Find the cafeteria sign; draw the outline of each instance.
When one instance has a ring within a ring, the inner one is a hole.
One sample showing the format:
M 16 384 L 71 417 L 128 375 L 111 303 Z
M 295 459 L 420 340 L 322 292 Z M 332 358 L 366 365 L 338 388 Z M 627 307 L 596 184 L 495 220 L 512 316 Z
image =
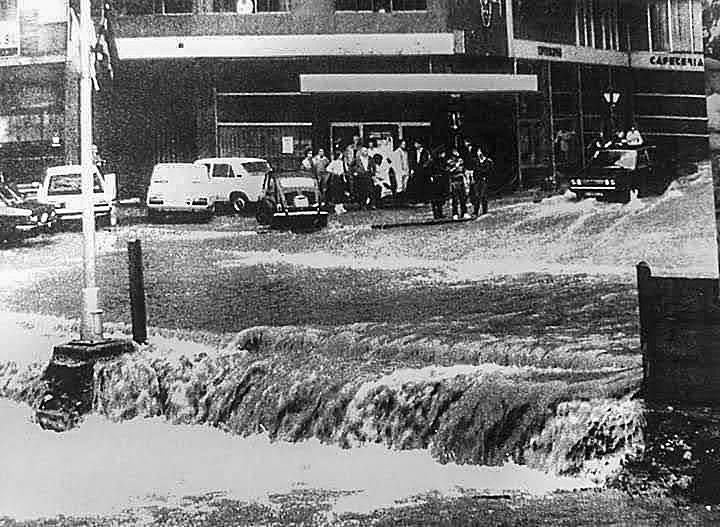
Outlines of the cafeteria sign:
M 633 52 L 631 59 L 631 63 L 633 67 L 640 68 L 670 70 L 699 71 L 704 71 L 704 63 L 702 54 L 687 54 L 665 53 L 641 52 Z
M 5 7 L 0 7 L 0 56 L 9 56 L 19 54 L 19 15 L 16 1 L 12 1 L 5 3 Z

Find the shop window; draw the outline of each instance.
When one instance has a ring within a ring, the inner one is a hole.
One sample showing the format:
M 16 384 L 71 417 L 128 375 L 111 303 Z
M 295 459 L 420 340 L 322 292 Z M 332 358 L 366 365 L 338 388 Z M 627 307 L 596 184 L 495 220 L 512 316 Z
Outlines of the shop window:
M 373 11 L 380 12 L 403 11 L 423 11 L 427 9 L 427 0 L 336 0 L 336 11 Z
M 213 12 L 230 12 L 244 14 L 263 12 L 283 12 L 291 10 L 291 0 L 215 0 L 213 7 Z
M 653 51 L 670 51 L 670 41 L 669 20 L 667 7 L 668 5 L 667 0 L 652 0 L 648 7 L 648 17 L 651 34 L 651 45 Z

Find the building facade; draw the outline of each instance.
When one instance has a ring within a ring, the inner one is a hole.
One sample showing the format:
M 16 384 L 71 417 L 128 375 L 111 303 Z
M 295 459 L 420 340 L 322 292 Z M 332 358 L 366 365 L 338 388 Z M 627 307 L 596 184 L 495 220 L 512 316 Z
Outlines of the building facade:
M 669 156 L 706 157 L 707 137 L 702 46 L 702 0 L 114 0 L 121 67 L 113 89 L 95 94 L 96 143 L 121 176 L 125 195 L 142 193 L 154 162 L 185 161 L 208 155 L 249 155 L 265 157 L 279 169 L 296 168 L 306 149 L 343 147 L 355 135 L 372 138 L 420 139 L 431 146 L 448 142 L 453 130 L 481 145 L 496 159 L 499 169 L 495 189 L 529 186 L 554 173 L 567 173 L 583 165 L 587 145 L 611 120 L 619 128 L 636 121 L 647 139 Z M 32 111 L 33 139 L 47 145 L 45 122 L 56 124 L 62 147 L 48 147 L 72 160 L 77 154 L 74 79 L 60 49 L 48 47 L 41 59 L 26 64 L 22 45 L 19 53 L 0 58 L 0 73 L 32 110 L 32 96 L 18 71 L 28 72 L 46 91 L 55 86 L 55 98 L 37 93 L 47 108 Z M 3 152 L 29 143 L 11 134 L 0 137 L 0 165 L 9 167 Z M 67 38 L 67 27 L 53 22 L 38 26 L 46 32 L 52 27 L 60 41 Z M 621 95 L 612 113 L 602 96 L 610 87 Z M 27 18 L 23 2 L 40 5 L 38 0 L 10 0 L 0 5 L 19 5 L 17 11 Z M 44 70 L 48 70 L 58 82 L 43 82 Z

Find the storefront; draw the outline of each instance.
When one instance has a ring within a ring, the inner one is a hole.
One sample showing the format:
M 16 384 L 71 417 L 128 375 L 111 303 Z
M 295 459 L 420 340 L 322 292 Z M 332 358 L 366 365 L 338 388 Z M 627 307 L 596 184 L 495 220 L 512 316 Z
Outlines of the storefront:
M 514 120 L 516 94 L 536 91 L 536 76 L 507 74 L 508 64 L 487 74 L 488 66 L 479 59 L 478 73 L 429 73 L 429 57 L 343 60 L 328 57 L 319 59 L 192 61 L 137 61 L 124 63 L 116 92 L 110 96 L 98 96 L 96 139 L 104 155 L 116 163 L 118 172 L 126 171 L 146 180 L 154 163 L 166 161 L 189 161 L 202 156 L 254 156 L 266 158 L 278 170 L 297 169 L 307 149 L 323 148 L 329 156 L 333 150 L 347 146 L 356 134 L 366 141 L 384 139 L 396 147 L 403 138 L 411 144 L 417 138 L 430 147 L 449 144 L 453 114 L 459 120 L 460 133 L 480 145 L 497 161 L 502 184 L 514 180 L 517 166 Z M 431 67 L 453 71 L 451 59 L 435 60 Z M 137 192 L 142 184 L 133 184 Z M 408 73 L 388 73 L 399 70 Z

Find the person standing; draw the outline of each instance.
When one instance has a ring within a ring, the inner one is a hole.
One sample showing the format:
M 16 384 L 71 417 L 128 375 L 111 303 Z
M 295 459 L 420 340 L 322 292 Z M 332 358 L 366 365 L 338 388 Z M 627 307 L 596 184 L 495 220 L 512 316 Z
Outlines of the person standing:
M 467 212 L 467 196 L 465 188 L 465 176 L 464 163 L 461 155 L 457 150 L 453 150 L 448 157 L 448 161 L 447 168 L 450 186 L 452 213 L 452 219 L 457 220 L 461 218 L 466 219 L 470 218 Z
M 420 140 L 414 140 L 414 150 L 409 157 L 409 177 L 406 189 L 406 193 L 409 199 L 418 202 L 424 201 L 427 192 L 426 185 L 426 181 L 430 174 L 431 168 L 431 159 L 429 154 Z
M 307 149 L 305 153 L 305 157 L 301 163 L 301 170 L 313 173 L 313 154 L 312 149 Z
M 314 175 L 318 181 L 322 196 L 325 196 L 327 192 L 328 178 L 327 168 L 331 161 L 327 157 L 323 148 L 319 148 L 317 153 L 313 158 L 312 163 Z
M 329 205 L 334 205 L 336 214 L 344 213 L 345 209 L 343 204 L 345 196 L 345 167 L 341 151 L 337 150 L 334 155 L 334 158 L 327 167 L 328 179 L 328 189 L 326 199 Z
M 357 198 L 356 194 L 355 183 L 353 176 L 352 168 L 357 160 L 358 154 L 362 146 L 361 143 L 361 139 L 359 135 L 353 135 L 352 141 L 345 149 L 343 156 L 346 169 L 346 178 L 349 192 L 353 200 Z
M 362 147 L 359 151 L 358 155 L 352 169 L 353 181 L 354 179 L 357 200 L 361 209 L 367 207 L 371 209 L 376 207 L 373 199 L 373 190 L 375 171 L 375 167 L 373 162 L 369 155 L 369 151 L 366 147 Z
M 493 160 L 485 155 L 481 147 L 478 147 L 473 163 L 473 177 L 470 196 L 473 207 L 473 216 L 478 217 L 482 205 L 482 214 L 488 213 L 488 183 L 494 177 L 495 169 L 495 165 Z
M 407 149 L 407 142 L 403 139 L 396 150 L 393 151 L 393 167 L 396 179 L 396 191 L 398 195 L 402 195 L 407 190 L 408 178 L 410 172 L 409 165 L 409 161 Z
M 435 219 L 442 219 L 445 217 L 444 212 L 444 204 L 446 200 L 449 187 L 448 154 L 444 149 L 437 156 L 431 167 L 426 186 L 428 195 L 431 202 L 433 217 Z

